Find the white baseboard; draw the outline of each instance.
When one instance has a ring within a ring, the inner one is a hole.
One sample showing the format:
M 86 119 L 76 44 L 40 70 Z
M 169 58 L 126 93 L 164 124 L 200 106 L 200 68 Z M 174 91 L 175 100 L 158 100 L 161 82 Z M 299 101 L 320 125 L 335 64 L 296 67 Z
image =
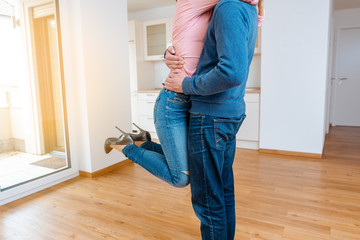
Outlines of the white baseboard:
M 258 150 L 259 148 L 259 142 L 257 141 L 249 141 L 241 140 L 237 140 L 237 148 L 242 148 L 251 149 Z

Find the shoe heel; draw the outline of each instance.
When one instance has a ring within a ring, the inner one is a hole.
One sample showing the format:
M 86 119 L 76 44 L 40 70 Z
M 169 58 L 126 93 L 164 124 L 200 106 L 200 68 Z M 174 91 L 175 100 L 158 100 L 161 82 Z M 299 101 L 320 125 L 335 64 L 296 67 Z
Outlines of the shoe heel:
M 134 123 L 131 123 L 142 132 L 145 132 L 145 130 L 141 128 Z
M 141 128 L 134 123 L 133 124 L 134 126 L 140 130 L 140 131 L 137 135 L 137 139 L 140 141 L 146 140 L 147 141 L 151 141 L 151 136 L 149 132 Z
M 123 134 L 128 134 L 119 128 L 120 127 L 115 126 L 115 128 L 121 132 Z

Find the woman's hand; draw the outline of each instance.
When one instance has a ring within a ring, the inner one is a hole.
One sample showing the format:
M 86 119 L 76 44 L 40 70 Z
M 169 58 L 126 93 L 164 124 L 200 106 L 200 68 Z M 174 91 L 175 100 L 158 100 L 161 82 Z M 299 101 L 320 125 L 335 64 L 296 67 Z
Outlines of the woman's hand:
M 183 58 L 180 57 L 175 55 L 175 50 L 172 45 L 166 50 L 165 57 L 165 64 L 166 64 L 168 68 L 173 69 L 182 69 L 184 65 L 184 63 Z
M 176 70 L 171 70 L 171 71 L 166 80 L 163 84 L 166 89 L 176 92 L 181 93 L 183 93 L 182 87 L 182 83 L 184 79 L 184 78 L 188 76 L 184 70 L 182 69 L 174 69 Z

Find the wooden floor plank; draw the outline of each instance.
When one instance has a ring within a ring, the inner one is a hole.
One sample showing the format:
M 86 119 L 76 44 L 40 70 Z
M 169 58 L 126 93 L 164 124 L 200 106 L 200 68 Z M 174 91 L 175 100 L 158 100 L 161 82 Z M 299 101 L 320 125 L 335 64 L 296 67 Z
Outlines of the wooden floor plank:
M 360 240 L 360 128 L 334 127 L 327 136 L 323 159 L 312 159 L 304 157 L 283 156 L 242 149 L 237 150 L 234 166 L 237 222 L 236 239 L 245 240 Z M 68 239 L 91 240 L 107 239 L 126 240 L 130 239 L 141 240 L 165 240 L 169 239 L 186 240 L 200 239 L 199 222 L 194 213 L 191 204 L 190 186 L 180 189 L 174 188 L 153 176 L 135 164 L 128 164 L 117 170 L 92 179 L 79 177 L 0 207 L 0 240 L 31 240 L 57 240 Z

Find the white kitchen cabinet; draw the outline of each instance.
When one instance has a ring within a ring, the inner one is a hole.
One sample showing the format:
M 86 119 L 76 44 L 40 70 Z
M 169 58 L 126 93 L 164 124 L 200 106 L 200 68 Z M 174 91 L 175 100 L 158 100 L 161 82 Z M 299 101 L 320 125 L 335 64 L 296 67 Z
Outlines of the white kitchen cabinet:
M 258 149 L 259 145 L 259 113 L 260 107 L 259 102 L 259 93 L 246 93 L 244 98 L 246 103 L 246 114 L 247 116 L 242 125 L 236 137 L 237 139 L 237 147 L 245 148 Z
M 153 138 L 157 138 L 154 122 L 154 118 L 153 113 L 154 107 L 158 93 L 152 92 L 149 92 L 145 93 L 137 93 L 137 117 L 136 115 L 137 120 L 136 124 L 140 127 L 150 132 Z
M 236 137 L 237 139 L 237 147 L 242 148 L 258 149 L 259 145 L 259 113 L 260 93 L 246 93 L 245 96 L 246 108 L 246 112 L 247 116 L 242 125 Z M 132 94 L 132 102 L 135 101 L 135 104 L 132 104 L 133 116 L 133 121 L 142 128 L 150 132 L 153 138 L 157 139 L 156 131 L 155 129 L 153 112 L 158 92 L 152 92 L 139 92 L 135 94 Z M 132 128 L 135 130 L 137 128 Z
M 163 55 L 167 47 L 167 46 L 171 44 L 171 21 L 170 17 L 165 19 L 162 19 L 150 21 L 147 21 L 143 23 L 145 41 L 144 42 L 144 59 L 147 61 L 157 61 L 163 59 Z

